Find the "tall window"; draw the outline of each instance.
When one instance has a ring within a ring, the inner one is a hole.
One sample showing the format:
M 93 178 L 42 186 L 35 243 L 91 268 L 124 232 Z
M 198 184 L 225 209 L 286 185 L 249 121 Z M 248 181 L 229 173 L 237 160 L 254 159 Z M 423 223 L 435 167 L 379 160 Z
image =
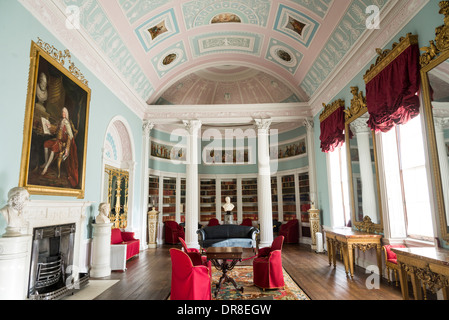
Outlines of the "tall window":
M 336 148 L 333 152 L 328 153 L 329 169 L 330 173 L 330 187 L 331 201 L 332 223 L 334 227 L 343 226 L 347 226 L 350 219 L 350 206 L 349 197 L 348 178 L 346 156 L 346 148 L 344 143 L 340 148 Z
M 432 224 L 429 190 L 423 141 L 422 129 L 420 115 L 404 125 L 397 126 L 388 132 L 381 134 L 385 174 L 385 181 L 391 233 L 391 237 L 407 237 L 424 240 L 428 240 L 432 241 L 434 236 Z

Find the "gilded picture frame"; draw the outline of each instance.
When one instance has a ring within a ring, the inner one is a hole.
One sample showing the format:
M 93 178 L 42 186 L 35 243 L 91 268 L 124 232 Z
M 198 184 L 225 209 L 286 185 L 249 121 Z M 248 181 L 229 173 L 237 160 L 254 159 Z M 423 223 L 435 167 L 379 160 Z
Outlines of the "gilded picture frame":
M 27 189 L 30 194 L 75 197 L 80 199 L 84 198 L 89 111 L 91 95 L 91 91 L 84 76 L 71 60 L 71 55 L 67 49 L 63 52 L 39 39 L 31 42 L 29 75 L 25 114 L 21 163 L 19 186 Z M 67 59 L 69 67 L 64 67 Z

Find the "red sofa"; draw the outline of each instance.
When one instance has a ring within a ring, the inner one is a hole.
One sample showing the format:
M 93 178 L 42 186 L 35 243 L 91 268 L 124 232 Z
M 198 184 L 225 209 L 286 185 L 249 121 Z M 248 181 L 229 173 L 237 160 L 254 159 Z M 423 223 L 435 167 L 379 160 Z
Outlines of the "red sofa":
M 133 257 L 139 254 L 140 248 L 140 240 L 134 238 L 134 232 L 129 232 L 121 231 L 121 230 L 117 228 L 118 229 L 112 229 L 111 232 L 111 245 L 120 244 L 126 244 L 127 248 L 126 253 L 126 260 L 128 260 Z
M 298 243 L 299 241 L 299 223 L 298 219 L 294 219 L 287 222 L 287 223 L 280 226 L 279 235 L 285 237 L 285 243 Z
M 185 233 L 183 227 L 176 222 L 174 221 L 166 221 L 165 224 L 165 243 L 170 244 L 178 244 L 179 242 L 178 238 L 186 239 L 185 238 Z

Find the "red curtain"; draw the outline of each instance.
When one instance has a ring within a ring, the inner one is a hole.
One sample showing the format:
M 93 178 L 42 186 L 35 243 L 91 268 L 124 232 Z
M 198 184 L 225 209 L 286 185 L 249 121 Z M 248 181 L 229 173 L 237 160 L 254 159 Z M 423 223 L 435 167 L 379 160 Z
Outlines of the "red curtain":
M 412 44 L 370 81 L 366 85 L 366 99 L 369 116 L 368 126 L 376 132 L 387 132 L 396 125 L 404 124 L 418 115 L 420 103 L 419 104 L 420 77 L 420 66 L 419 62 L 420 50 L 418 44 Z
M 326 153 L 332 152 L 337 148 L 341 146 L 345 141 L 345 137 L 344 133 L 345 127 L 345 115 L 344 111 L 345 109 L 344 105 L 341 105 L 333 112 L 320 122 L 320 126 L 321 132 L 320 136 L 321 144 L 321 150 Z

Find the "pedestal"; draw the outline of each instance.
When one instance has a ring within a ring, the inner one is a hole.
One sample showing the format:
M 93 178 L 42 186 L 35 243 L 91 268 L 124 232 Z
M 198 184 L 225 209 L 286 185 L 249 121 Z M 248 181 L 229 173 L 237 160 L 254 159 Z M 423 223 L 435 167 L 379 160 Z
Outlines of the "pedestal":
M 93 233 L 92 256 L 92 267 L 90 273 L 91 277 L 98 278 L 109 276 L 111 273 L 111 228 L 114 223 L 97 223 L 92 225 L 93 227 Z
M 0 238 L 0 300 L 25 300 L 27 297 L 27 293 L 29 270 L 29 260 L 28 260 L 31 248 L 32 235 L 22 235 L 24 236 Z
M 311 249 L 313 250 L 317 250 L 317 235 L 316 235 L 320 230 L 320 213 L 319 209 L 316 209 L 313 204 L 311 208 L 311 209 L 308 210 L 309 214 L 309 219 L 310 227 L 312 242 Z
M 224 217 L 224 224 L 233 224 L 233 214 L 225 214 Z
M 157 246 L 157 232 L 158 218 L 158 214 L 159 212 L 155 210 L 154 206 L 150 212 L 148 212 L 148 240 L 149 238 L 148 247 L 151 248 L 156 248 Z

